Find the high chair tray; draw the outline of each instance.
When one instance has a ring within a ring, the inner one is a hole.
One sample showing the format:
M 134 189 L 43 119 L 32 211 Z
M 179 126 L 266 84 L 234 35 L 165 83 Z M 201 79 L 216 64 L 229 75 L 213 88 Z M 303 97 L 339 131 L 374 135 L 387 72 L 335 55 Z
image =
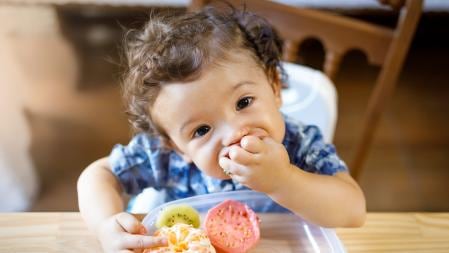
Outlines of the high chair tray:
M 236 200 L 246 204 L 256 212 L 260 219 L 261 239 L 255 248 L 251 250 L 251 253 L 267 253 L 280 252 L 284 253 L 295 252 L 346 252 L 341 242 L 334 231 L 334 230 L 321 227 L 308 222 L 276 204 L 265 194 L 249 190 L 236 191 L 207 194 L 178 200 L 166 203 L 153 209 L 147 214 L 143 220 L 144 225 L 151 234 L 156 230 L 154 225 L 158 215 L 165 206 L 173 204 L 187 204 L 193 207 L 199 211 L 201 218 L 201 225 L 202 227 L 205 215 L 209 209 L 225 200 L 230 199 Z

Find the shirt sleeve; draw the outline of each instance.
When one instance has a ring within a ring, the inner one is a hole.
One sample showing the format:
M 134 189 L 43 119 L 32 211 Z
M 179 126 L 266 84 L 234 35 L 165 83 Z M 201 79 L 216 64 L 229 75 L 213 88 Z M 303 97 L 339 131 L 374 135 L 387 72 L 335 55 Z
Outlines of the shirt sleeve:
M 311 125 L 299 126 L 299 137 L 300 139 L 298 148 L 294 159 L 297 166 L 306 171 L 319 174 L 334 175 L 335 173 L 348 170 L 346 165 L 339 157 L 336 152 L 335 146 L 324 142 L 323 137 L 318 127 Z
M 158 141 L 152 139 L 148 135 L 140 134 L 134 137 L 127 146 L 120 145 L 120 144 L 115 145 L 109 157 L 109 161 L 112 171 L 117 177 L 124 188 L 125 192 L 131 195 L 136 195 L 143 191 L 146 187 L 153 187 L 157 190 L 159 190 L 165 186 L 167 181 L 168 160 L 168 153 L 158 146 Z

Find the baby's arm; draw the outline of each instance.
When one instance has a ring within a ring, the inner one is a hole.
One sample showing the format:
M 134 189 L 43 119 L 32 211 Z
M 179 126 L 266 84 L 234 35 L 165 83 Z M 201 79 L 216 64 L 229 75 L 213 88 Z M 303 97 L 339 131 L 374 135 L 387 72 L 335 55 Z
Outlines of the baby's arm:
M 122 190 L 118 181 L 109 168 L 107 158 L 102 158 L 89 165 L 82 173 L 78 180 L 78 198 L 80 211 L 89 228 L 94 231 L 96 231 L 96 229 L 101 222 L 107 218 L 124 210 L 124 201 L 121 195 Z
M 82 216 L 90 230 L 94 231 L 98 236 L 103 248 L 107 252 L 118 252 L 121 250 L 152 247 L 165 244 L 165 239 L 154 237 L 141 235 L 144 231 L 143 225 L 132 215 L 124 212 L 125 203 L 122 197 L 122 191 L 120 183 L 110 169 L 107 158 L 102 158 L 89 165 L 82 173 L 78 180 L 78 198 L 80 211 Z
M 275 201 L 300 215 L 304 218 L 322 226 L 329 227 L 357 227 L 363 225 L 366 213 L 365 200 L 364 196 L 360 188 L 347 172 L 340 172 L 332 176 L 309 173 L 299 169 L 292 164 L 291 172 L 281 185 L 273 192 L 269 194 Z
M 230 149 L 228 158 L 224 157 L 220 158 L 220 166 L 231 173 L 233 179 L 245 185 L 254 190 L 266 193 L 275 201 L 306 219 L 322 226 L 329 227 L 351 227 L 360 226 L 364 223 L 366 210 L 364 195 L 355 181 L 345 172 L 339 172 L 332 176 L 311 173 L 303 170 L 290 163 L 288 154 L 284 146 L 267 137 L 262 140 L 257 137 L 246 136 L 241 139 L 240 146 L 234 144 Z

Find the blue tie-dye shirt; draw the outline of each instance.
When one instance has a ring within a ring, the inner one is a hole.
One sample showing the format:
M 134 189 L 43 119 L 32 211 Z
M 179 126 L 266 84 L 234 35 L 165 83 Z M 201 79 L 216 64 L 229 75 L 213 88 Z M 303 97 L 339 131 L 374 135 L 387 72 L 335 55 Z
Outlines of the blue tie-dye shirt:
M 148 187 L 153 187 L 157 190 L 165 190 L 166 194 L 165 201 L 169 201 L 201 194 L 205 194 L 214 192 L 247 189 L 246 187 L 231 179 L 223 180 L 213 178 L 203 173 L 192 163 L 187 163 L 174 151 L 162 148 L 158 139 L 144 134 L 137 134 L 126 147 L 118 144 L 114 147 L 109 157 L 109 161 L 113 172 L 119 179 L 127 193 L 131 195 L 137 195 Z M 321 133 L 316 126 L 302 124 L 284 115 L 286 131 L 283 143 L 289 155 L 291 163 L 304 170 L 313 173 L 332 175 L 341 171 L 347 171 L 346 165 L 337 155 L 333 145 L 324 143 Z

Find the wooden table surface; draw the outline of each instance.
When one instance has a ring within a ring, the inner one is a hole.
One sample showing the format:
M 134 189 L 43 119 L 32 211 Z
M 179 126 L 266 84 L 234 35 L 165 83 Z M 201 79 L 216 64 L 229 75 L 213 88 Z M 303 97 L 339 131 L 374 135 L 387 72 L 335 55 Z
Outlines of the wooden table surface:
M 362 228 L 350 229 L 336 229 L 337 234 L 348 252 L 449 252 L 449 213 L 369 213 L 366 224 Z M 0 252 L 79 252 L 101 252 L 101 248 L 93 235 L 87 229 L 81 218 L 79 213 L 65 212 L 67 213 L 0 213 Z

